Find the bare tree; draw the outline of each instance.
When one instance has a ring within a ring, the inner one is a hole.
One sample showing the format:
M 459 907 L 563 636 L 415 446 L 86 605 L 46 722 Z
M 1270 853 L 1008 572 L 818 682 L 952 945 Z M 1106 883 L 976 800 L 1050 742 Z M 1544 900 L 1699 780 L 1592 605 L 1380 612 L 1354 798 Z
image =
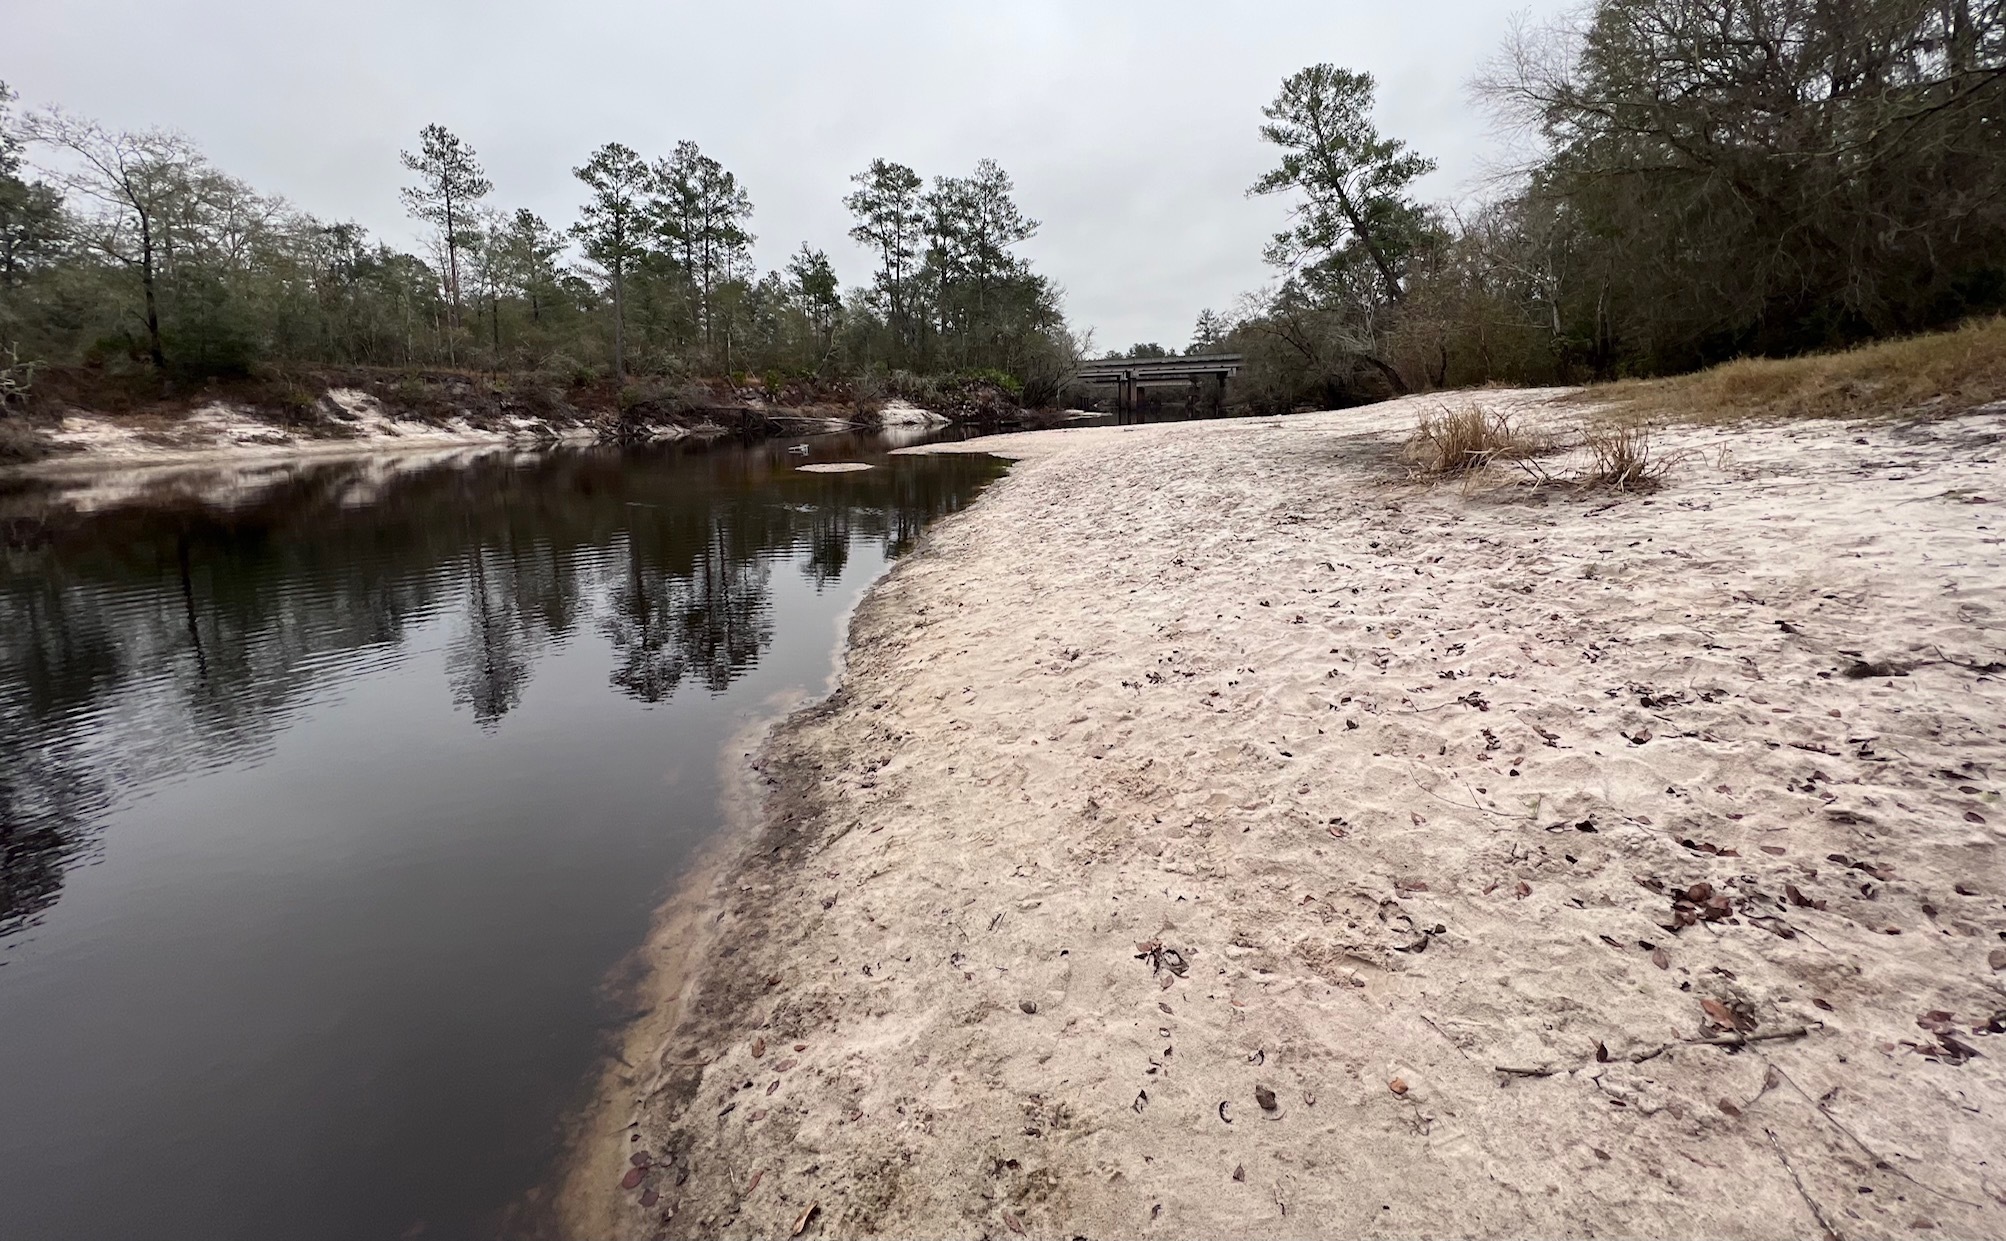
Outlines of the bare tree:
M 199 177 L 208 170 L 202 157 L 186 139 L 165 130 L 115 131 L 57 108 L 30 113 L 24 131 L 29 141 L 54 150 L 58 158 L 39 168 L 50 181 L 95 208 L 87 220 L 84 238 L 92 248 L 138 274 L 143 300 L 142 313 L 149 357 L 155 369 L 165 371 L 167 360 L 161 329 L 159 282 L 170 217 L 185 205 Z

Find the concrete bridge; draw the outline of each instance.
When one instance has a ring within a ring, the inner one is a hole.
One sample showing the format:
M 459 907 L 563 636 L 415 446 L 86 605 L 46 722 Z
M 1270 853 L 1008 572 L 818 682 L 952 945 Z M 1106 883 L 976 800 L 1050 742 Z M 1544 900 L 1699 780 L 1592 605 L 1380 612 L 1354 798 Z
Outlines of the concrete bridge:
M 1204 381 L 1212 380 L 1217 401 L 1223 403 L 1226 381 L 1243 367 L 1244 359 L 1241 354 L 1211 354 L 1179 357 L 1107 359 L 1082 365 L 1075 377 L 1079 382 L 1090 385 L 1114 387 L 1118 420 L 1134 411 L 1139 392 L 1152 387 L 1179 387 L 1188 392 Z

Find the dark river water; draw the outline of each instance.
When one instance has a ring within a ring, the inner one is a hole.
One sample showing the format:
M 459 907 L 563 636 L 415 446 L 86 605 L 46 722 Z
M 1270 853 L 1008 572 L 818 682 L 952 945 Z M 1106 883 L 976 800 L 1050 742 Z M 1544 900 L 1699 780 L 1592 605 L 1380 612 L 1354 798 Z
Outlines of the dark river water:
M 604 986 L 697 845 L 717 828 L 720 749 L 746 723 L 825 688 L 845 611 L 930 520 L 966 505 L 1002 468 L 990 457 L 886 458 L 880 439 L 824 436 L 810 441 L 817 459 L 878 461 L 865 474 L 803 475 L 783 443 L 328 462 L 224 473 L 113 476 L 78 492 L 0 481 L 0 1238 L 452 1238 L 496 1235 L 550 1172 L 563 1127 L 620 1017 Z

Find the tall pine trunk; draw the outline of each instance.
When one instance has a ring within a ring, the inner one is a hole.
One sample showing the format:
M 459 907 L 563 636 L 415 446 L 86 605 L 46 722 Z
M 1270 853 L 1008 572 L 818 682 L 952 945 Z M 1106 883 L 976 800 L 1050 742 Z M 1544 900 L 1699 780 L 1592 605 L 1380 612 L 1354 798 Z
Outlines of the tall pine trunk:
M 614 301 L 614 338 L 613 361 L 616 387 L 624 385 L 624 317 L 623 264 L 616 261 L 612 269 Z

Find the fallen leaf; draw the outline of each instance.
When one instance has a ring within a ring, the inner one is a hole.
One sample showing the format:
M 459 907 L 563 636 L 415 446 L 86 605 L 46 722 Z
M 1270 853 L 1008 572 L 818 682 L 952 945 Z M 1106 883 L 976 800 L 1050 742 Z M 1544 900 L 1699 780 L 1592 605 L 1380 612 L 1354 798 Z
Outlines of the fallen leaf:
M 760 1169 L 753 1174 L 747 1186 L 745 1193 L 748 1197 L 757 1188 L 763 1178 L 764 1170 Z
M 1733 1030 L 1735 1026 L 1734 1016 L 1729 1008 L 1717 1000 L 1703 997 L 1700 1001 L 1702 1007 L 1713 1024 L 1724 1030 Z
M 1719 1110 L 1731 1117 L 1739 1117 L 1742 1113 L 1741 1109 L 1729 1100 L 1720 1100 L 1717 1105 Z
M 765 1091 L 766 1095 L 770 1096 L 776 1092 L 780 1084 L 780 1080 L 777 1078 L 769 1084 Z
M 756 1037 L 751 1047 L 751 1055 L 756 1059 L 764 1056 L 766 1048 L 766 1042 L 763 1037 Z
M 1236 1165 L 1232 1175 L 1232 1179 L 1237 1182 L 1244 1182 L 1246 1178 L 1245 1170 L 1243 1165 Z
M 1813 1005 L 1823 1011 L 1835 1011 L 1833 1005 L 1821 998 L 1813 997 L 1812 1000 Z
M 660 1196 L 658 1191 L 652 1187 L 648 1187 L 642 1194 L 639 1200 L 641 1206 L 645 1208 L 651 1208 L 659 1202 Z
M 1764 852 L 1773 855 L 1779 856 L 1784 855 L 1787 851 L 1785 847 L 1774 845 L 1763 845 L 1759 848 Z
M 1522 880 L 1516 884 L 1515 891 L 1516 896 L 1520 899 L 1524 899 L 1530 895 L 1532 891 L 1531 886 L 1526 882 Z
M 1652 950 L 1650 957 L 1652 964 L 1661 970 L 1668 970 L 1670 966 L 1670 959 L 1668 953 L 1660 946 Z
M 1025 1234 L 1025 1229 L 1020 1219 L 1014 1214 L 1006 1210 L 1003 1214 L 1003 1218 L 1006 1225 L 1011 1231 L 1020 1235 Z
M 803 1043 L 798 1043 L 793 1046 L 793 1050 L 798 1053 L 807 1050 L 807 1044 Z
M 819 1211 L 819 1201 L 809 1204 L 800 1214 L 795 1221 L 790 1232 L 790 1236 L 797 1237 L 802 1234 L 815 1214 Z
M 1028 999 L 1020 1000 L 1020 1009 L 1027 1014 L 1035 1014 L 1038 1010 L 1038 1006 L 1035 1001 Z
M 623 1177 L 620 1183 L 622 1188 L 630 1190 L 640 1185 L 645 1176 L 645 1170 L 639 1167 L 633 1167 Z
M 774 1067 L 774 1071 L 784 1073 L 798 1066 L 798 1061 L 792 1058 L 779 1061 Z
M 645 1168 L 650 1165 L 651 1159 L 649 1152 L 642 1151 L 630 1154 L 630 1164 L 635 1167 Z
M 1595 1060 L 1599 1063 L 1607 1063 L 1610 1057 L 1608 1050 L 1602 1041 L 1598 1041 L 1595 1047 Z
M 1711 884 L 1703 881 L 1691 885 L 1686 891 L 1685 898 L 1696 905 L 1703 904 L 1709 900 L 1714 894 L 1714 890 Z
M 1992 949 L 1988 956 L 1988 964 L 1993 971 L 2006 971 L 2006 947 Z
M 1969 811 L 1964 812 L 1964 819 L 1969 822 L 1976 824 L 1985 824 L 1987 821 L 1982 815 L 1975 811 Z
M 1277 1100 L 1273 1091 L 1265 1086 L 1257 1085 L 1254 1092 L 1257 1103 L 1265 1111 L 1274 1111 L 1277 1107 Z
M 1403 1077 L 1396 1077 L 1389 1082 L 1389 1088 L 1395 1095 L 1405 1095 L 1409 1088 Z

